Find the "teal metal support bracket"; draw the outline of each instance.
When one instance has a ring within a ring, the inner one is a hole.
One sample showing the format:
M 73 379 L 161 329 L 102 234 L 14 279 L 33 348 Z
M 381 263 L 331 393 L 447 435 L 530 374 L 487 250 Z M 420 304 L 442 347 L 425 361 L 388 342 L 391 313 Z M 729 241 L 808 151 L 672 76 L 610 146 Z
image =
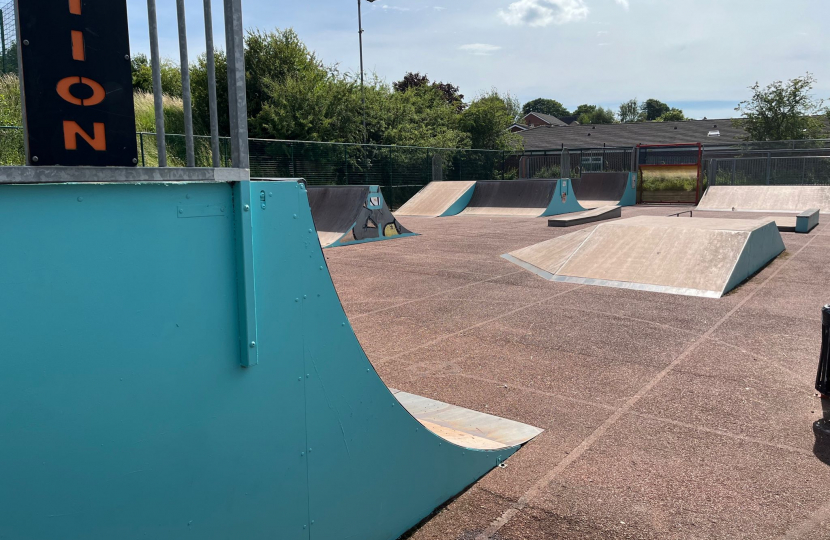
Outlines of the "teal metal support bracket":
M 242 367 L 250 367 L 258 364 L 257 318 L 256 309 L 256 290 L 254 266 L 251 183 L 250 181 L 241 181 L 233 184 L 234 215 L 235 223 L 238 308 L 240 353 L 240 363 Z

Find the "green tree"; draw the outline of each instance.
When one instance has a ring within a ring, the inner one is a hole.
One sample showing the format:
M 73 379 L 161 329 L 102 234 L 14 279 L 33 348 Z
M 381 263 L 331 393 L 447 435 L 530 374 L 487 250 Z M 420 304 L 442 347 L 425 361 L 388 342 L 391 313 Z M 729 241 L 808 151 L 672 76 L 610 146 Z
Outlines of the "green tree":
M 621 123 L 630 123 L 640 121 L 642 118 L 639 104 L 636 98 L 635 98 L 620 104 L 618 115 Z
M 4 55 L 0 52 L 0 67 L 3 67 L 2 72 L 6 74 L 18 74 L 17 42 L 13 42 L 6 50 Z
M 131 60 L 131 66 L 133 85 L 134 91 L 141 91 L 149 93 L 153 93 L 152 71 L 150 59 L 144 54 L 140 53 L 133 56 Z M 168 59 L 162 59 L 160 63 L 161 78 L 163 93 L 170 96 L 177 97 L 182 97 L 182 87 L 180 66 Z
M 277 29 L 271 32 L 250 31 L 245 40 L 246 53 L 245 58 L 248 110 L 250 118 L 255 119 L 263 109 L 264 103 L 274 97 L 271 92 L 290 79 L 299 77 L 307 81 L 316 80 L 325 80 L 328 70 L 311 50 L 307 48 L 292 28 L 282 30 Z
M 482 149 L 510 150 L 520 148 L 522 143 L 521 137 L 508 131 L 509 126 L 516 121 L 521 110 L 517 100 L 512 96 L 508 94 L 503 95 L 494 89 L 474 100 L 462 114 L 459 123 L 460 129 L 470 135 L 471 148 Z
M 558 118 L 560 117 L 569 116 L 569 110 L 561 103 L 553 99 L 548 99 L 539 97 L 524 104 L 521 111 L 523 116 L 528 114 L 534 112 L 550 115 Z
M 753 141 L 765 141 L 811 139 L 820 138 L 825 135 L 827 130 L 818 115 L 822 113 L 824 101 L 814 97 L 811 92 L 816 80 L 811 73 L 785 82 L 776 81 L 765 87 L 761 87 L 757 82 L 751 87 L 752 97 L 739 103 L 736 109 L 743 117 L 733 120 L 733 125 L 746 131 L 746 139 Z
M 202 126 L 205 134 L 209 134 L 210 123 L 207 66 L 207 57 L 204 52 L 191 67 L 192 104 L 194 125 Z M 214 55 L 216 82 L 218 127 L 220 135 L 227 137 L 230 133 L 228 101 L 227 70 L 227 61 L 224 51 L 217 51 Z
M 654 121 L 663 122 L 678 121 L 682 121 L 686 120 L 683 111 L 677 108 L 671 108 Z
M 654 121 L 661 117 L 670 111 L 671 108 L 667 104 L 655 99 L 648 99 L 641 104 L 640 108 L 642 115 L 648 121 Z
M 396 92 L 405 92 L 410 89 L 430 86 L 438 90 L 441 94 L 446 102 L 455 108 L 459 112 L 463 111 L 466 105 L 464 103 L 464 95 L 460 94 L 460 88 L 450 83 L 437 82 L 431 83 L 427 75 L 409 72 L 404 77 L 401 81 L 394 82 L 392 86 Z
M 582 104 L 577 107 L 572 113 L 572 115 L 579 117 L 587 114 L 590 117 L 598 107 L 596 105 Z
M 613 124 L 616 120 L 614 113 L 611 109 L 595 106 L 591 106 L 590 112 L 586 112 L 579 116 L 578 121 L 579 123 L 584 125 L 593 124 Z
M 386 125 L 382 137 L 382 143 L 387 144 L 452 148 L 460 148 L 469 147 L 471 143 L 471 135 L 458 128 L 460 116 L 454 105 L 446 101 L 444 93 L 437 87 L 430 85 L 410 89 L 404 92 L 395 92 L 385 100 L 386 109 L 384 116 Z

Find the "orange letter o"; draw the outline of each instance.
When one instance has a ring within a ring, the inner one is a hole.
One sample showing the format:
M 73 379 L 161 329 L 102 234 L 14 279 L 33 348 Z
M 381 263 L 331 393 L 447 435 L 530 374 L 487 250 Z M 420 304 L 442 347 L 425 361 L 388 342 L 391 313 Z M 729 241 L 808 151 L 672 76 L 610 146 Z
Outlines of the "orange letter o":
M 58 82 L 57 87 L 57 92 L 63 99 L 72 104 L 86 106 L 93 106 L 99 104 L 105 99 L 106 95 L 105 91 L 101 85 L 95 81 L 84 77 L 79 77 L 67 77 Z M 92 97 L 82 100 L 72 95 L 70 88 L 76 84 L 83 84 L 91 88 L 93 92 Z

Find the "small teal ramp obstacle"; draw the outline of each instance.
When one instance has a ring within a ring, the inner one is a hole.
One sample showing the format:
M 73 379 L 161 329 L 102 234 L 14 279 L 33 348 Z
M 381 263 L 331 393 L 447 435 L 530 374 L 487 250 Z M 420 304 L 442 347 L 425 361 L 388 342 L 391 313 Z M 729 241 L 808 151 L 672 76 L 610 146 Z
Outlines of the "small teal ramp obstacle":
M 312 213 L 322 247 L 333 247 L 416 235 L 401 225 L 389 209 L 378 185 L 366 185 L 364 186 L 309 186 L 307 190 Z
M 0 236 L 0 370 L 0 538 L 42 540 L 111 540 L 330 539 L 393 540 L 504 460 L 540 430 L 501 419 L 406 395 L 398 400 L 383 383 L 361 349 L 337 297 L 314 228 L 305 187 L 296 181 L 227 181 L 236 169 L 201 182 L 169 182 L 174 175 L 207 175 L 204 169 L 131 170 L 135 183 L 0 185 L 0 211 L 6 232 Z M 61 175 L 67 181 L 102 180 L 103 171 L 79 168 Z M 38 171 L 5 168 L 0 183 Z

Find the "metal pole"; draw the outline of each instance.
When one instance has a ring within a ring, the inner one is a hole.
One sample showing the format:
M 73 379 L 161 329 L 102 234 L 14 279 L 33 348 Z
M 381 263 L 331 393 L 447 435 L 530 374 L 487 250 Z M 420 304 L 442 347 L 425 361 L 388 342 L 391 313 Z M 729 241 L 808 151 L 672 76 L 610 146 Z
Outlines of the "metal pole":
M 2 10 L 0 10 L 0 43 L 2 43 L 2 69 L 4 74 L 7 72 L 6 67 L 6 49 L 5 38 L 4 19 L 4 15 Z
M 212 159 L 212 166 L 216 168 L 220 167 L 220 151 L 219 142 L 217 100 L 215 66 L 215 60 L 213 30 L 211 0 L 204 0 L 204 12 L 206 44 L 206 62 L 208 82 L 208 93 Z
M 815 387 L 817 391 L 821 394 L 822 398 L 826 398 L 830 392 L 830 305 L 825 305 L 822 310 L 822 335 L 820 355 Z
M 244 31 L 242 17 L 241 0 L 224 0 L 226 45 L 228 64 L 228 86 L 232 163 L 235 168 L 250 168 L 250 160 L 248 142 L 247 107 L 245 76 L 244 49 Z
M 193 133 L 191 92 L 187 44 L 186 27 L 186 18 L 184 0 L 176 0 L 181 70 L 182 88 L 186 151 L 186 166 L 195 168 L 194 140 Z
M 155 0 L 147 0 L 148 6 L 148 21 L 150 42 L 152 77 L 153 81 L 154 103 L 154 108 L 158 157 L 158 167 L 167 167 L 166 146 L 163 104 L 163 92 L 161 81 L 160 60 L 158 38 L 158 29 Z
M 142 132 L 140 133 L 139 134 L 140 144 L 142 167 L 146 167 L 145 158 L 144 143 L 143 136 L 143 132 Z
M 358 9 L 359 31 L 360 66 L 360 78 L 362 99 L 363 115 L 363 143 L 367 144 L 366 104 L 364 82 L 364 66 L 363 61 L 362 38 L 363 28 L 362 30 L 361 0 L 357 0 Z

